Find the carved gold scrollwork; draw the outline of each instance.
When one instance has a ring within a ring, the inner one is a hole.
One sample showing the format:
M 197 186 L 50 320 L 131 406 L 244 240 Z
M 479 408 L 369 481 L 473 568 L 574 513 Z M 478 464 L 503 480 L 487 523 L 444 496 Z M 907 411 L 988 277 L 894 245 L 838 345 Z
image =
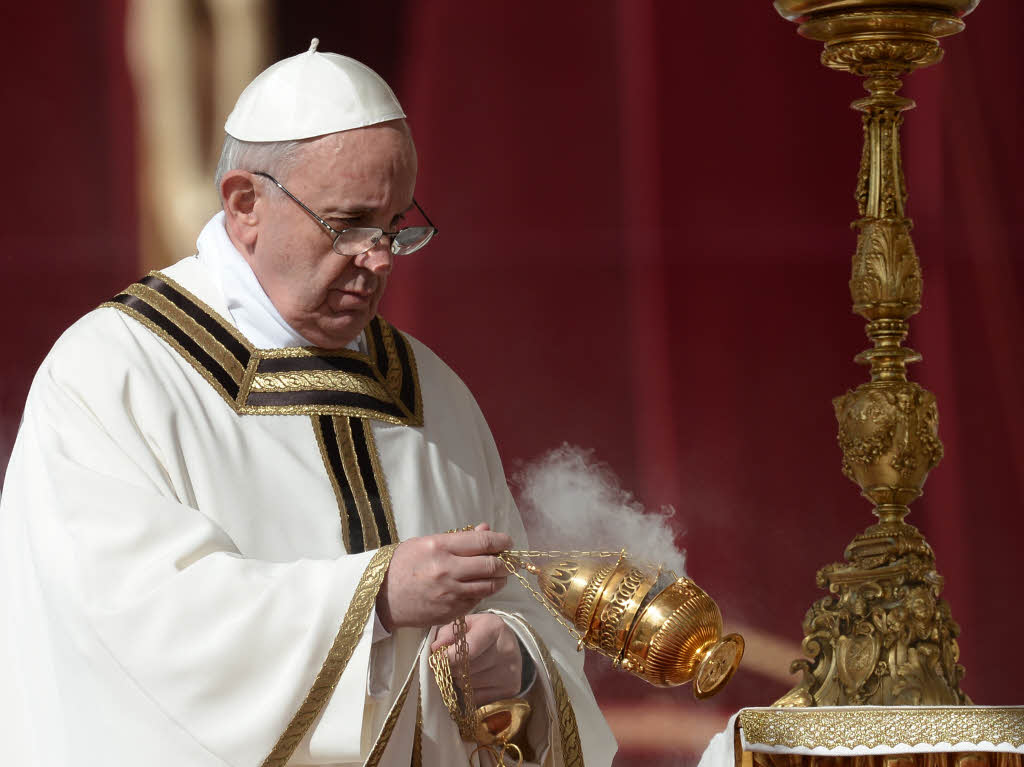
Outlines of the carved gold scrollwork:
M 931 65 L 941 60 L 944 53 L 936 40 L 885 40 L 881 41 L 862 41 L 840 42 L 828 45 L 821 55 L 821 60 L 824 65 L 838 70 L 851 72 L 860 75 L 867 75 L 879 69 L 902 74 L 917 68 Z
M 892 498 L 898 493 L 916 498 L 929 471 L 937 465 L 943 454 L 943 448 L 937 436 L 938 416 L 934 395 L 913 382 L 880 384 L 870 383 L 833 400 L 839 427 L 839 443 L 843 453 L 842 470 L 846 476 L 860 485 L 865 495 L 877 503 L 900 503 Z
M 919 312 L 922 292 L 922 278 L 918 260 L 906 222 L 889 219 L 867 221 L 860 228 L 857 249 L 853 259 L 852 276 L 849 284 L 855 312 L 870 320 L 885 318 L 905 319 Z
M 903 521 L 910 503 L 920 495 L 928 474 L 942 458 L 943 448 L 938 436 L 938 413 L 934 395 L 907 379 L 907 365 L 921 356 L 902 345 L 908 334 L 908 320 L 921 309 L 922 275 L 906 212 L 907 194 L 900 153 L 900 130 L 904 112 L 915 105 L 899 94 L 902 74 L 939 61 L 943 53 L 936 38 L 957 32 L 964 26 L 950 0 L 938 0 L 927 9 L 883 7 L 868 0 L 842 4 L 842 13 L 823 0 L 775 0 L 801 21 L 801 34 L 826 42 L 822 60 L 827 66 L 864 76 L 869 96 L 852 104 L 863 113 L 863 145 L 855 193 L 860 218 L 853 225 L 859 232 L 849 285 L 854 312 L 867 319 L 866 333 L 874 346 L 858 354 L 855 361 L 870 366 L 871 380 L 833 400 L 844 474 L 858 485 L 880 520 L 849 543 L 844 560 L 819 569 L 816 582 L 830 594 L 813 604 L 804 618 L 804 657 L 791 665 L 802 680 L 776 706 L 869 705 L 958 705 L 970 702 L 958 685 L 965 671 L 958 663 L 958 627 L 940 596 L 942 584 L 931 548 L 917 529 Z

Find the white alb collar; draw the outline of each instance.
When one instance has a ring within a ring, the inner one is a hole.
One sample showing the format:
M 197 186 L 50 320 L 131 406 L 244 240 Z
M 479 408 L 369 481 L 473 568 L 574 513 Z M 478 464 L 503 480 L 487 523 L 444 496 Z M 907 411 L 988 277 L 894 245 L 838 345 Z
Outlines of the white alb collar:
M 232 321 L 243 335 L 257 347 L 265 349 L 310 346 L 314 345 L 292 328 L 281 315 L 263 289 L 249 264 L 228 237 L 224 224 L 225 213 L 221 210 L 206 224 L 197 240 L 198 258 L 211 272 L 219 285 Z M 357 339 L 347 346 L 355 350 L 360 347 Z

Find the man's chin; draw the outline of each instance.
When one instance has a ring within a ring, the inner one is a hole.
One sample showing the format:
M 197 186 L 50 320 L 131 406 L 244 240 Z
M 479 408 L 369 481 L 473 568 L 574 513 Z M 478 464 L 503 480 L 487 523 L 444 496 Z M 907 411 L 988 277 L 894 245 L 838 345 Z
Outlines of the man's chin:
M 306 331 L 300 331 L 304 338 L 320 348 L 331 350 L 342 349 L 358 338 L 368 324 L 373 315 L 365 311 L 342 311 L 333 313 L 329 316 L 320 318 L 317 323 Z

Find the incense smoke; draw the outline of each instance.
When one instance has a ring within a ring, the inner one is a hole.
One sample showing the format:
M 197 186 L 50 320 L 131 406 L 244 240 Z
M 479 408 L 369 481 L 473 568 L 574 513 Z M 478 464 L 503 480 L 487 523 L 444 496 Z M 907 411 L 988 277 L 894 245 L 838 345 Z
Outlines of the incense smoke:
M 593 460 L 591 451 L 564 444 L 527 466 L 515 475 L 512 483 L 520 488 L 519 503 L 533 549 L 628 551 L 634 560 L 660 563 L 684 577 L 685 554 L 674 545 L 674 532 L 668 520 L 674 515 L 673 507 L 665 507 L 659 512 L 649 512 L 627 491 L 622 488 L 610 468 Z

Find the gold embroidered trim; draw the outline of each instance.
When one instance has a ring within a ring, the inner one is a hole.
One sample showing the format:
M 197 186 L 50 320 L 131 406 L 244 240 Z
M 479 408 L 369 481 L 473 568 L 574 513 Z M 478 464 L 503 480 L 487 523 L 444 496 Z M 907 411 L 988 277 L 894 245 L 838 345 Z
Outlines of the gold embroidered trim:
M 553 689 L 557 710 L 557 721 L 564 767 L 585 767 L 577 722 L 570 698 L 566 690 L 560 673 L 545 644 L 535 630 L 526 621 L 520 621 L 520 625 L 524 626 L 529 632 L 538 646 Z
M 331 419 L 343 477 L 339 476 L 331 462 L 327 440 L 319 416 L 313 415 L 311 420 L 319 451 L 334 492 L 339 511 L 344 548 L 347 552 L 354 553 L 350 529 L 349 510 L 346 504 L 343 489 L 348 489 L 352 496 L 362 532 L 363 546 L 359 551 L 377 549 L 382 543 L 381 534 L 366 484 L 361 471 L 350 419 L 336 416 Z M 381 465 L 371 427 L 364 419 L 362 423 L 366 447 L 379 498 L 386 522 L 389 541 L 399 541 L 385 478 Z
M 133 318 L 158 336 L 179 353 L 214 389 L 231 407 L 235 408 L 237 403 L 225 389 L 221 383 L 203 366 L 196 363 L 188 352 L 165 330 L 154 322 L 134 309 L 114 301 L 101 303 L 100 308 L 113 308 Z
M 205 312 L 250 353 L 256 353 L 256 349 L 238 329 L 230 323 L 225 321 L 218 312 L 190 291 L 160 271 L 155 270 L 148 273 L 148 276 L 152 276 L 161 280 L 190 300 Z
M 150 305 L 183 330 L 192 331 L 188 333 L 201 349 L 223 367 L 233 380 L 240 382 L 244 375 L 245 369 L 231 352 L 207 330 L 164 295 L 146 285 L 135 283 L 127 288 L 124 293 L 136 296 Z
M 334 493 L 339 511 L 343 544 L 346 552 L 351 552 L 351 547 L 346 507 L 339 479 L 333 469 L 327 450 L 326 439 L 322 429 L 319 416 L 312 415 L 311 420 L 320 454 Z
M 962 706 L 938 707 L 892 707 L 874 708 L 852 707 L 839 708 L 778 709 L 746 709 L 740 713 L 740 724 L 747 747 L 759 745 L 809 749 L 820 748 L 890 747 L 907 746 L 988 742 L 996 745 L 1007 743 L 1018 749 L 1024 744 L 1024 707 L 984 707 Z
M 401 334 L 380 317 L 371 320 L 380 331 L 389 367 L 388 376 L 383 375 L 379 367 L 380 353 L 372 332 L 365 333 L 371 355 L 348 350 L 320 350 L 311 348 L 257 349 L 232 325 L 211 307 L 182 286 L 159 271 L 149 273 L 190 300 L 237 341 L 251 356 L 245 369 L 214 335 L 158 291 L 140 283 L 134 283 L 122 292 L 142 300 L 176 326 L 222 367 L 240 389 L 236 399 L 212 373 L 162 327 L 135 309 L 116 301 L 105 302 L 100 306 L 118 309 L 144 325 L 172 347 L 241 415 L 331 415 L 375 419 L 398 425 L 422 426 L 422 399 L 415 359 L 410 342 L 404 338 L 415 403 L 412 411 L 400 397 L 403 375 L 394 334 Z M 250 392 L 281 394 L 312 391 L 341 392 L 365 395 L 394 410 L 391 414 L 372 407 L 333 404 L 246 404 Z M 369 364 L 374 377 L 335 370 L 316 371 L 256 372 L 260 361 L 266 359 L 294 359 L 307 357 L 346 358 Z
M 267 758 L 262 763 L 263 767 L 282 767 L 286 763 L 305 734 L 322 711 L 342 674 L 356 646 L 373 609 L 378 592 L 397 544 L 378 549 L 367 566 L 356 588 L 341 625 L 326 659 L 308 694 Z
M 382 335 L 384 342 L 385 353 L 388 361 L 388 370 L 385 382 L 386 387 L 397 396 L 401 390 L 402 380 L 402 370 L 395 342 L 390 327 L 386 325 L 382 325 Z
M 257 367 L 262 356 L 260 352 L 267 350 L 254 350 L 249 363 L 241 381 L 238 402 L 234 403 L 233 406 L 238 414 L 244 414 L 244 402 L 251 388 L 252 382 L 256 375 Z
M 321 415 L 342 416 L 373 419 L 397 425 L 422 426 L 422 420 L 413 421 L 408 418 L 394 416 L 375 410 L 364 408 L 336 405 L 316 404 L 318 405 L 262 405 L 258 406 L 246 405 L 237 408 L 237 412 L 242 415 Z
M 419 377 L 417 365 L 411 342 L 408 338 L 403 338 L 406 348 L 411 375 L 414 394 L 414 409 L 410 416 L 417 419 L 422 423 L 423 404 L 422 401 L 422 392 L 419 383 Z M 400 335 L 399 331 L 385 322 L 381 325 L 390 331 Z
M 377 548 L 382 544 L 366 487 L 361 474 L 350 423 L 348 418 L 333 417 L 335 431 L 338 437 L 338 444 L 341 461 L 355 502 L 363 533 L 364 549 L 369 550 Z
M 372 471 L 376 481 L 379 496 L 387 523 L 391 541 L 399 541 L 396 524 L 393 514 L 386 476 L 382 468 L 376 443 L 371 426 L 368 421 L 364 421 L 364 432 L 371 463 Z
M 391 395 L 377 382 L 362 376 L 342 371 L 304 371 L 298 372 L 264 373 L 257 372 L 251 382 L 250 391 L 278 391 L 341 390 L 362 394 L 386 401 L 391 400 Z
M 348 349 L 328 350 L 318 349 L 314 347 L 286 347 L 273 349 L 261 349 L 257 350 L 261 357 L 265 359 L 290 359 L 315 357 L 320 358 L 346 358 L 366 362 L 367 356 L 359 352 Z
M 403 708 L 413 681 L 416 676 L 415 672 L 418 666 L 414 665 L 413 670 L 409 675 L 400 694 L 393 705 L 377 739 L 367 759 L 364 763 L 364 767 L 377 767 L 385 751 L 393 731 Z M 419 733 L 419 727 L 414 734 L 413 755 L 417 746 L 416 737 Z M 417 725 L 419 721 L 419 708 L 417 714 Z

